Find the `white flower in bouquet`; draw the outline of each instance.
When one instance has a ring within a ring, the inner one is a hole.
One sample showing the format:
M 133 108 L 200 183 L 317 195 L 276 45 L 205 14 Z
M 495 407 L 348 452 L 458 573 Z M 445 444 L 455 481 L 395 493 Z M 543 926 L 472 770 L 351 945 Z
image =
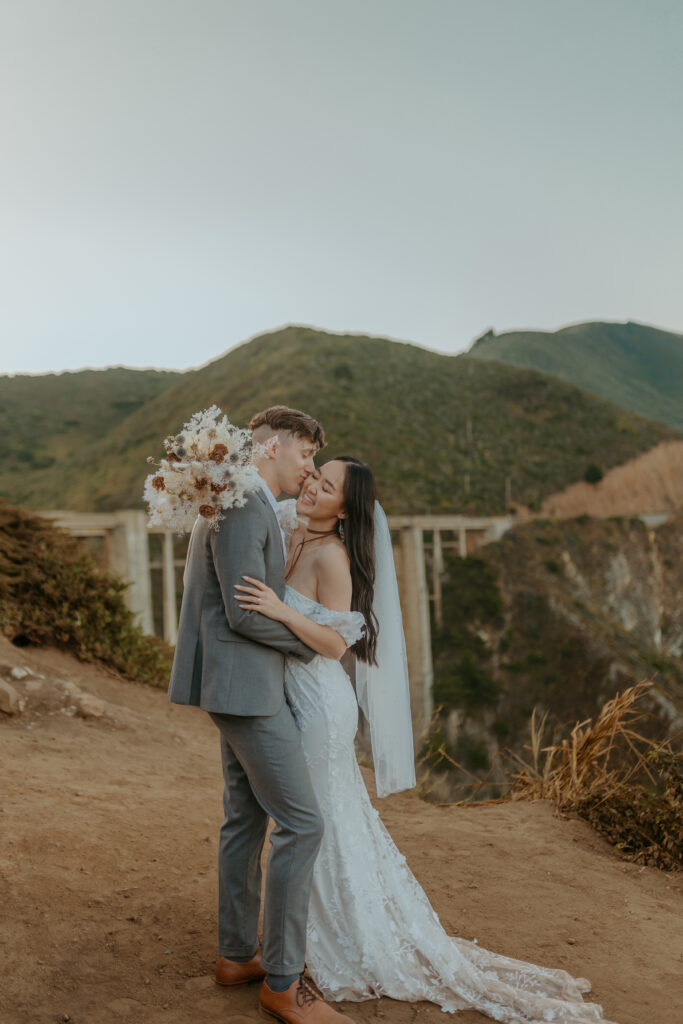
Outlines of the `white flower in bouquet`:
M 216 405 L 193 415 L 179 434 L 167 437 L 163 443 L 167 454 L 159 463 L 156 472 L 149 475 L 145 482 L 143 496 L 148 506 L 149 526 L 160 525 L 179 533 L 191 531 L 198 514 L 209 520 L 212 528 L 217 529 L 226 509 L 244 506 L 248 493 L 260 485 L 261 478 L 252 462 L 256 450 L 250 431 L 235 427 Z

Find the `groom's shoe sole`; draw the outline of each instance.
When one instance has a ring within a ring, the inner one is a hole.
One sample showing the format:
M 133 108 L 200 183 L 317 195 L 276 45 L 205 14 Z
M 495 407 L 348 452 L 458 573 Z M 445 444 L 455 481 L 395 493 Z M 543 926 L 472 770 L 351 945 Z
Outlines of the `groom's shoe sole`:
M 224 982 L 214 979 L 214 981 L 218 986 L 230 989 L 235 989 L 247 986 L 257 981 L 263 981 L 263 975 L 255 975 L 244 980 L 236 982 Z
M 239 963 L 224 957 L 219 957 L 215 970 L 214 980 L 217 985 L 231 989 L 244 987 L 257 981 L 263 981 L 267 972 L 260 966 L 260 948 L 250 962 L 244 963 Z
M 290 1024 L 291 1019 L 289 1019 L 280 1015 L 274 1011 L 267 1009 L 261 1004 L 259 1004 L 259 1014 L 264 1020 L 276 1021 L 280 1024 Z M 339 1014 L 341 1024 L 345 1024 L 345 1022 L 354 1023 L 347 1016 Z

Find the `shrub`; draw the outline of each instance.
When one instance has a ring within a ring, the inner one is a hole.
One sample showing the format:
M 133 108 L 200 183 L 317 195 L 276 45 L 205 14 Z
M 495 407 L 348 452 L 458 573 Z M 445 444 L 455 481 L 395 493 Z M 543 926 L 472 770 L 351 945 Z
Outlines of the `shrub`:
M 651 752 L 647 759 L 649 765 L 656 775 L 660 786 L 654 791 L 641 784 L 623 784 L 607 792 L 599 799 L 593 797 L 577 803 L 576 811 L 611 842 L 628 859 L 668 870 L 680 870 L 683 866 L 683 754 L 659 747 Z
M 468 650 L 455 664 L 450 664 L 439 672 L 435 679 L 433 690 L 435 703 L 447 708 L 459 707 L 471 711 L 493 704 L 499 693 L 499 686 L 491 676 Z
M 596 484 L 603 479 L 603 471 L 596 463 L 590 463 L 586 468 L 584 475 L 584 480 L 590 484 Z
M 156 638 L 145 635 L 137 625 L 125 602 L 126 584 L 99 569 L 74 538 L 45 520 L 0 501 L 0 621 L 4 632 L 14 640 L 39 644 L 51 644 L 71 651 L 82 660 L 98 659 L 130 678 L 165 687 L 169 675 L 172 655 L 171 649 Z
M 448 554 L 446 561 L 447 578 L 443 590 L 443 610 L 444 626 L 434 629 L 433 637 L 435 702 L 447 711 L 454 707 L 460 707 L 470 711 L 490 705 L 496 701 L 499 693 L 498 685 L 487 668 L 492 652 L 478 631 L 482 624 L 497 628 L 502 624 L 502 601 L 495 569 L 481 559 L 471 556 L 464 558 Z

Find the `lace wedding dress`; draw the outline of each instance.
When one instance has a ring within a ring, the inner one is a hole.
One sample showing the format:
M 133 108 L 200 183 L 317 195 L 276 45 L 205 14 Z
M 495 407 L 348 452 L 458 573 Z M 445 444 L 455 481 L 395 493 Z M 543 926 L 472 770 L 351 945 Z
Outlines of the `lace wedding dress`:
M 582 993 L 590 990 L 590 984 L 561 970 L 551 970 L 491 953 L 472 942 L 447 935 L 423 891 L 372 806 L 356 760 L 354 742 L 358 721 L 358 708 L 352 684 L 339 662 L 318 655 L 307 665 L 290 658 L 286 664 L 286 695 L 302 736 L 305 757 L 325 823 L 324 837 L 315 867 L 308 922 L 306 959 L 311 975 L 326 999 L 360 1001 L 384 995 L 403 1001 L 429 1000 L 449 1012 L 471 1008 L 507 1024 L 606 1024 L 600 1006 L 583 1002 Z M 350 646 L 360 638 L 364 620 L 360 612 L 336 613 L 287 586 L 284 601 L 318 623 L 332 626 Z

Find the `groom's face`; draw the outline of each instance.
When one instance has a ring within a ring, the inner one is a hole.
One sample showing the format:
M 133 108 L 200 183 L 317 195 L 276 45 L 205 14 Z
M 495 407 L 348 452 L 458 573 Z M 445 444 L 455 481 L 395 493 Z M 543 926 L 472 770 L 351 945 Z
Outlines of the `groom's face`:
M 280 436 L 280 443 L 278 447 L 276 458 L 280 488 L 286 494 L 293 495 L 297 494 L 304 482 L 315 469 L 314 457 L 317 452 L 317 446 L 310 438 L 302 437 L 288 433 Z

